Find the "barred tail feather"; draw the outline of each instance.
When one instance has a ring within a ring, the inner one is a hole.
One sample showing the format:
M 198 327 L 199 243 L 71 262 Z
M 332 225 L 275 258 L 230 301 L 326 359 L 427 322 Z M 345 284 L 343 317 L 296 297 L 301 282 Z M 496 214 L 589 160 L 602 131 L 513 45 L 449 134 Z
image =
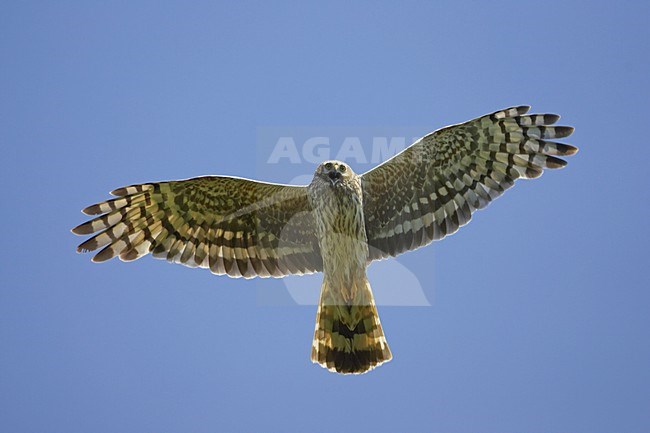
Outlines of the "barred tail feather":
M 392 355 L 386 340 L 368 282 L 366 280 L 359 286 L 360 290 L 367 290 L 365 304 L 336 305 L 326 301 L 327 295 L 332 289 L 325 280 L 323 284 L 316 321 L 316 326 L 311 355 L 312 362 L 317 363 L 331 371 L 343 374 L 359 374 L 364 373 L 392 359 Z

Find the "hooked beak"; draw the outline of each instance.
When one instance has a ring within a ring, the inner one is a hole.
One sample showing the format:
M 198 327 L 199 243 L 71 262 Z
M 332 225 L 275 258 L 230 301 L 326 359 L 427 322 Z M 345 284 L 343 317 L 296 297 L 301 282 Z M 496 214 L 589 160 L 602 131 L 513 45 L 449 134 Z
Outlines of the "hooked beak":
M 340 173 L 337 171 L 332 171 L 328 173 L 328 177 L 333 186 L 334 185 L 335 185 L 341 181 L 341 173 Z

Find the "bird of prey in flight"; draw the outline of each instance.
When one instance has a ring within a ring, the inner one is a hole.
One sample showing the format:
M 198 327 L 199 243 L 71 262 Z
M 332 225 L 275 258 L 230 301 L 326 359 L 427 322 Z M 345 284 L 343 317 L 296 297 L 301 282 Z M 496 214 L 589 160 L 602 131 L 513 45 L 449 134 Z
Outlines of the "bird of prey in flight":
M 363 174 L 357 174 L 344 161 L 326 161 L 318 166 L 309 185 L 295 186 L 223 176 L 206 176 L 183 180 L 145 183 L 115 189 L 111 194 L 118 197 L 84 208 L 84 213 L 95 217 L 71 230 L 78 235 L 95 234 L 78 247 L 79 252 L 100 250 L 91 260 L 99 263 L 118 256 L 122 261 L 132 261 L 150 253 L 155 257 L 193 267 L 207 268 L 214 274 L 235 277 L 281 277 L 292 274 L 324 273 L 310 360 L 332 371 L 345 374 L 367 372 L 392 358 L 378 315 L 366 270 L 371 262 L 414 250 L 453 233 L 468 222 L 475 211 L 483 208 L 513 185 L 517 178 L 538 178 L 544 170 L 564 167 L 567 162 L 557 157 L 575 154 L 578 148 L 553 140 L 569 136 L 574 129 L 566 126 L 552 126 L 560 117 L 553 114 L 527 114 L 529 106 L 517 106 L 437 130 L 423 137 L 392 158 Z

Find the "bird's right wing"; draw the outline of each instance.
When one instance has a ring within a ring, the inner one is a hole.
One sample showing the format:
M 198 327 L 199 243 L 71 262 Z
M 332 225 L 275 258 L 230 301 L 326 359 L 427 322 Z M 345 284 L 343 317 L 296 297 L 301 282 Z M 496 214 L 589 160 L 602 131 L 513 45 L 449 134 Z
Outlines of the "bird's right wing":
M 530 107 L 520 106 L 502 110 L 464 123 L 443 128 L 425 136 L 396 156 L 362 175 L 365 222 L 371 260 L 379 259 L 415 249 L 453 233 L 469 221 L 474 211 L 483 208 L 513 185 L 517 178 L 538 178 L 544 170 L 564 167 L 567 162 L 555 156 L 567 156 L 578 152 L 576 147 L 548 140 L 570 136 L 574 128 L 562 126 L 550 126 L 558 120 L 559 116 L 551 114 L 525 115 Z
M 186 180 L 141 184 L 120 188 L 112 192 L 117 198 L 86 207 L 83 212 L 89 215 L 102 215 L 73 229 L 73 233 L 83 235 L 101 232 L 79 245 L 79 253 L 104 248 L 94 256 L 93 261 L 100 262 L 117 256 L 124 261 L 135 260 L 149 253 L 156 257 L 193 267 L 209 268 L 214 274 L 226 274 L 233 277 L 280 277 L 285 275 L 311 273 L 323 270 L 313 216 L 309 202 L 306 187 L 274 184 L 223 176 L 206 176 Z

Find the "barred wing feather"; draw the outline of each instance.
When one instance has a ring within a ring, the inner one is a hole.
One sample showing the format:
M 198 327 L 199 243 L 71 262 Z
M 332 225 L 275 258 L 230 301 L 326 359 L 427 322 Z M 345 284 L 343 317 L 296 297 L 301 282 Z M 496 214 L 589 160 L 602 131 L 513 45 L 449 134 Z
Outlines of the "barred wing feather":
M 502 110 L 464 123 L 443 128 L 425 136 L 396 156 L 362 175 L 362 185 L 364 197 L 364 212 L 371 260 L 381 259 L 415 249 L 453 233 L 468 222 L 475 211 L 483 208 L 513 185 L 517 178 L 538 178 L 545 169 L 555 169 L 565 166 L 566 162 L 556 156 L 568 156 L 577 152 L 577 148 L 550 140 L 569 136 L 574 128 L 563 126 L 552 126 L 560 117 L 553 114 L 526 115 L 530 107 L 519 106 Z
M 117 198 L 86 207 L 83 212 L 89 215 L 101 215 L 71 230 L 77 235 L 98 233 L 77 247 L 79 252 L 100 250 L 92 260 L 99 263 L 117 256 L 124 261 L 131 261 L 150 253 L 155 257 L 193 267 L 209 268 L 214 274 L 226 274 L 233 277 L 280 277 L 285 275 L 310 273 L 322 271 L 322 261 L 306 187 L 272 184 L 225 176 L 205 176 L 186 180 L 140 184 L 117 189 L 112 192 Z

